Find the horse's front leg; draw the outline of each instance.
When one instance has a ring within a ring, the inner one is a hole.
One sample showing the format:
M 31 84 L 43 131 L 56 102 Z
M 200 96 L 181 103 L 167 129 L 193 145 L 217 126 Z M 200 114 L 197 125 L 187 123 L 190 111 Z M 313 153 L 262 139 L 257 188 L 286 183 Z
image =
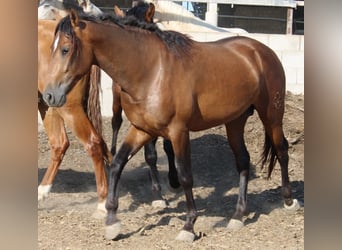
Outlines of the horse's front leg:
M 131 157 L 145 144 L 153 138 L 150 135 L 142 131 L 137 129 L 131 125 L 127 133 L 123 143 L 114 158 L 110 167 L 109 172 L 109 183 L 108 194 L 106 204 L 107 213 L 106 226 L 106 232 L 105 237 L 108 239 L 112 239 L 116 238 L 120 231 L 121 226 L 119 221 L 116 215 L 118 207 L 118 183 L 123 169 L 126 164 Z
M 112 87 L 113 100 L 112 109 L 113 114 L 112 121 L 112 128 L 113 132 L 112 139 L 111 152 L 113 156 L 116 154 L 116 147 L 119 130 L 121 126 L 123 120 L 122 117 L 122 111 L 120 94 L 121 90 L 119 85 L 115 82 L 113 80 Z
M 108 191 L 108 187 L 106 174 L 105 167 L 105 159 L 108 161 L 112 159 L 107 159 L 106 155 L 108 155 L 105 150 L 106 146 L 104 141 L 101 135 L 96 131 L 86 115 L 82 106 L 78 104 L 70 104 L 60 108 L 59 111 L 68 126 L 71 130 L 82 143 L 87 153 L 91 157 L 93 164 L 95 177 L 96 181 L 96 185 L 98 197 L 98 202 L 97 209 L 93 215 L 93 217 L 98 218 L 102 218 L 106 215 L 106 211 L 104 206 Z
M 55 108 L 50 108 L 43 104 L 39 104 L 39 109 L 47 135 L 51 151 L 50 162 L 45 174 L 38 188 L 38 201 L 40 201 L 47 197 L 51 189 L 54 180 L 57 174 L 58 169 L 61 163 L 65 153 L 69 146 L 69 141 L 65 130 L 63 118 L 59 115 Z
M 183 228 L 176 238 L 178 240 L 192 242 L 195 238 L 194 228 L 194 224 L 197 218 L 197 213 L 192 191 L 193 185 L 193 178 L 191 169 L 191 165 L 190 144 L 189 131 L 177 131 L 174 136 L 170 137 L 174 151 L 175 157 L 175 163 L 178 174 L 179 181 L 183 188 L 186 198 L 187 211 L 186 222 Z

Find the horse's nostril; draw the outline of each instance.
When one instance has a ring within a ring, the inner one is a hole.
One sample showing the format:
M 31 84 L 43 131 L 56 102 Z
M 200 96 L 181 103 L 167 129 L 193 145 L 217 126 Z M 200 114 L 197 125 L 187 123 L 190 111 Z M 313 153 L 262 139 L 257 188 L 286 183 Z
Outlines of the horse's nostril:
M 46 96 L 46 100 L 50 100 L 49 101 L 52 99 L 52 95 L 49 93 L 48 93 L 44 96 Z
M 49 105 L 52 105 L 54 101 L 54 98 L 52 94 L 50 93 L 45 93 L 43 96 L 44 101 Z

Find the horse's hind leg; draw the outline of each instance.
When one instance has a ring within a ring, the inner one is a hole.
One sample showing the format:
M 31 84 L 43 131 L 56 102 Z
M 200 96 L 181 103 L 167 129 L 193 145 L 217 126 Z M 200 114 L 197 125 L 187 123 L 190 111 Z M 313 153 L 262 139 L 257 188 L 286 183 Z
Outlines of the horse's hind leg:
M 152 207 L 159 207 L 163 208 L 167 206 L 167 205 L 161 194 L 161 190 L 159 178 L 159 175 L 156 164 L 157 162 L 157 157 L 156 144 L 157 138 L 148 143 L 144 147 L 145 159 L 150 168 L 150 175 L 152 183 L 152 192 L 153 198 Z M 176 192 L 180 190 L 180 184 L 178 178 L 177 172 L 174 161 L 174 154 L 171 142 L 164 138 L 163 143 L 165 152 L 168 158 L 169 170 L 168 176 L 169 180 L 170 190 Z
M 264 165 L 268 159 L 269 163 L 268 177 L 270 177 L 277 158 L 281 168 L 282 184 L 282 193 L 284 200 L 284 205 L 286 209 L 293 210 L 297 210 L 300 206 L 297 200 L 292 198 L 292 193 L 288 173 L 288 164 L 289 160 L 288 149 L 288 143 L 284 135 L 282 124 L 282 122 L 284 111 L 284 95 L 281 99 L 282 101 L 280 106 L 278 101 L 276 106 L 273 102 L 265 109 L 258 109 L 259 116 L 263 123 L 265 128 L 265 140 L 263 156 L 263 163 Z M 279 95 L 275 95 L 276 97 Z
M 152 185 L 152 206 L 155 207 L 165 208 L 167 205 L 161 194 L 161 190 L 159 178 L 159 175 L 156 164 L 157 164 L 157 152 L 155 147 L 157 139 L 156 137 L 155 139 L 144 145 L 144 153 L 145 159 L 150 168 L 150 174 Z
M 95 213 L 94 216 L 99 217 L 104 217 L 106 212 L 105 207 L 105 202 L 107 195 L 108 191 L 107 180 L 105 169 L 105 163 L 104 161 L 106 152 L 103 152 L 103 148 L 102 144 L 104 142 L 101 136 L 102 135 L 98 135 L 84 112 L 82 105 L 75 105 L 71 107 L 62 107 L 60 111 L 63 116 L 65 121 L 68 126 L 75 134 L 84 146 L 88 154 L 92 159 L 94 167 L 98 197 L 98 204 L 97 211 L 101 213 Z
M 288 151 L 288 143 L 284 135 L 283 130 L 281 124 L 268 127 L 267 132 L 265 136 L 265 146 L 269 145 L 271 154 L 275 154 L 277 158 L 281 168 L 282 188 L 282 193 L 284 200 L 284 205 L 286 209 L 296 211 L 300 206 L 296 199 L 292 199 L 292 194 L 291 187 L 288 174 L 288 164 L 289 160 Z M 269 170 L 269 178 L 270 176 L 272 170 Z M 273 157 L 275 157 L 271 155 L 271 162 Z
M 182 189 L 181 188 L 178 178 L 177 169 L 176 171 L 175 162 L 175 158 L 173 148 L 170 140 L 164 139 L 163 142 L 163 147 L 168 159 L 169 169 L 168 178 L 169 180 L 170 190 L 174 192 L 177 192 Z
M 152 183 L 152 194 L 153 198 L 152 207 L 159 207 L 163 208 L 167 206 L 167 205 L 161 194 L 161 190 L 159 178 L 159 175 L 156 164 L 157 162 L 157 155 L 156 146 L 157 138 L 148 143 L 144 147 L 145 159 L 150 168 L 150 175 Z M 171 142 L 165 138 L 163 141 L 164 146 L 164 150 L 168 158 L 169 170 L 168 176 L 169 180 L 170 190 L 177 192 L 180 188 L 180 184 L 178 178 L 177 172 L 174 161 L 174 154 Z
M 43 104 L 39 104 L 39 109 L 48 138 L 50 146 L 51 152 L 51 156 L 49 165 L 40 184 L 38 188 L 38 201 L 39 201 L 46 197 L 50 191 L 51 188 L 59 167 L 66 151 L 69 145 L 69 142 L 66 133 L 63 120 L 57 112 L 55 108 L 49 108 Z
M 246 214 L 247 208 L 247 190 L 249 175 L 250 161 L 250 157 L 245 144 L 244 139 L 244 128 L 248 117 L 251 113 L 252 110 L 248 110 L 238 118 L 235 120 L 226 124 L 227 134 L 230 146 L 233 152 L 235 157 L 237 170 L 239 174 L 239 190 L 238 199 L 235 212 L 230 221 L 227 227 L 234 230 L 239 229 L 243 227 L 243 223 L 242 218 Z

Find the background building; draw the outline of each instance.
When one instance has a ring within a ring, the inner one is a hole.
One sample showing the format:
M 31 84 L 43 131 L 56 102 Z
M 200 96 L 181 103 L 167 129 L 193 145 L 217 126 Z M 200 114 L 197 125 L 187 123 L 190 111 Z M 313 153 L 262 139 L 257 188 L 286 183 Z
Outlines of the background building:
M 198 17 L 220 27 L 233 28 L 240 28 L 252 33 L 285 34 L 304 34 L 304 0 L 299 1 L 291 0 L 190 0 L 192 7 L 192 12 Z M 114 4 L 123 9 L 129 9 L 132 5 L 132 0 L 92 0 L 93 3 L 105 11 L 112 11 Z M 174 1 L 181 5 L 185 5 L 180 1 Z M 157 0 L 160 1 L 169 1 L 167 0 Z

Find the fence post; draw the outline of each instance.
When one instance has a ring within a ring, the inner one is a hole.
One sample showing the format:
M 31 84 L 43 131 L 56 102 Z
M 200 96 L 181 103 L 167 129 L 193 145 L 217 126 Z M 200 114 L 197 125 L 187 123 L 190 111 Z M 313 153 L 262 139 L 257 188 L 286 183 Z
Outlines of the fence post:
M 292 8 L 288 8 L 287 11 L 287 21 L 286 30 L 286 34 L 292 34 L 293 20 L 293 10 Z
M 207 3 L 207 12 L 205 14 L 205 21 L 213 25 L 217 26 L 218 19 L 217 4 L 218 3 Z

